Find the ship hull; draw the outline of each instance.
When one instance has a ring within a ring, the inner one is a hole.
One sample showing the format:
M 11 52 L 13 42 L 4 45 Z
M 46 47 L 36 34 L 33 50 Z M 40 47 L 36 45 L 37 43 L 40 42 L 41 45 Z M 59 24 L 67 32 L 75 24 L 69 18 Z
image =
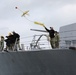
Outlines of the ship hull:
M 74 50 L 68 50 L 70 49 L 66 50 L 67 49 L 63 50 L 65 49 L 61 50 L 60 49 L 58 50 L 51 50 L 35 51 L 27 51 L 11 52 L 1 52 L 0 55 L 0 75 L 76 75 L 76 51 Z

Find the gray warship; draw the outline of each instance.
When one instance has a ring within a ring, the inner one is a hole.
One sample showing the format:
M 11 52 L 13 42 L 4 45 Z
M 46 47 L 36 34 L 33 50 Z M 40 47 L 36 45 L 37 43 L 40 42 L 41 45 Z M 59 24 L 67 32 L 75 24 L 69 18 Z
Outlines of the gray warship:
M 76 34 L 72 34 L 76 32 L 75 27 L 76 27 L 76 23 L 75 23 L 71 25 L 70 24 L 67 28 L 66 26 L 61 27 L 59 33 L 60 31 L 60 48 L 58 49 L 41 49 L 37 44 L 40 38 L 38 40 L 35 44 L 31 50 L 27 51 L 24 50 L 24 47 L 22 50 L 18 51 L 11 51 L 5 52 L 7 51 L 0 52 L 0 75 L 76 75 L 76 53 L 75 46 L 76 42 L 75 44 L 76 37 L 72 35 L 76 35 Z M 69 49 L 69 47 L 75 47 L 72 49 L 73 48 Z M 72 25 L 73 27 L 69 29 L 68 27 L 71 27 Z M 74 28 L 74 30 L 71 29 Z M 65 33 L 65 38 L 64 36 Z

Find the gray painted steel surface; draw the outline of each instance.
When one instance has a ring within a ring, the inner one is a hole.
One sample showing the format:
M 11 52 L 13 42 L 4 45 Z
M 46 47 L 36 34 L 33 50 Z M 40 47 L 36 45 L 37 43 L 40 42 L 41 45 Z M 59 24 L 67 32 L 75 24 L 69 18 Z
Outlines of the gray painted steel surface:
M 0 75 L 76 75 L 76 51 L 74 50 L 45 50 L 43 51 L 35 51 L 19 52 L 1 52 L 0 55 Z

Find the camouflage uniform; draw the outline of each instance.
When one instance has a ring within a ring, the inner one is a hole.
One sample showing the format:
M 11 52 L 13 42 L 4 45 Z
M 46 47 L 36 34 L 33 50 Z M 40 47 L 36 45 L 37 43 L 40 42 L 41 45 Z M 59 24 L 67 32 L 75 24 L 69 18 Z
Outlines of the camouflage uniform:
M 3 50 L 4 48 L 4 38 L 5 37 L 1 36 L 0 45 L 0 49 Z
M 57 31 L 55 33 L 55 38 L 54 36 L 55 40 L 55 48 L 59 48 L 59 35 Z
M 48 29 L 44 26 L 47 32 L 49 32 L 50 42 L 52 48 L 56 48 L 55 47 L 54 35 L 55 32 L 53 28 L 51 26 L 49 31 L 49 29 Z

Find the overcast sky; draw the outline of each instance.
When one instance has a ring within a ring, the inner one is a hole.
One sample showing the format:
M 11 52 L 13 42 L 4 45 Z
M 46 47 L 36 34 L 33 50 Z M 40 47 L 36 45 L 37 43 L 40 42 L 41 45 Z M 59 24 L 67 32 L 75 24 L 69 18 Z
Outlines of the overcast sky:
M 51 25 L 55 30 L 59 31 L 59 28 L 62 26 L 73 23 L 76 23 L 76 0 L 1 0 L 0 3 L 0 35 L 8 35 L 9 32 L 14 31 L 15 31 L 21 35 L 21 39 L 23 37 L 31 36 L 37 34 L 42 34 L 39 32 L 30 31 L 30 29 L 39 29 L 43 30 L 45 29 L 41 26 L 37 25 L 32 22 L 28 21 L 25 17 L 21 17 L 22 13 L 22 12 L 14 8 L 17 7 L 21 10 L 24 11 L 29 10 L 29 16 L 25 16 L 32 21 L 36 21 L 44 23 L 47 28 L 49 28 Z

